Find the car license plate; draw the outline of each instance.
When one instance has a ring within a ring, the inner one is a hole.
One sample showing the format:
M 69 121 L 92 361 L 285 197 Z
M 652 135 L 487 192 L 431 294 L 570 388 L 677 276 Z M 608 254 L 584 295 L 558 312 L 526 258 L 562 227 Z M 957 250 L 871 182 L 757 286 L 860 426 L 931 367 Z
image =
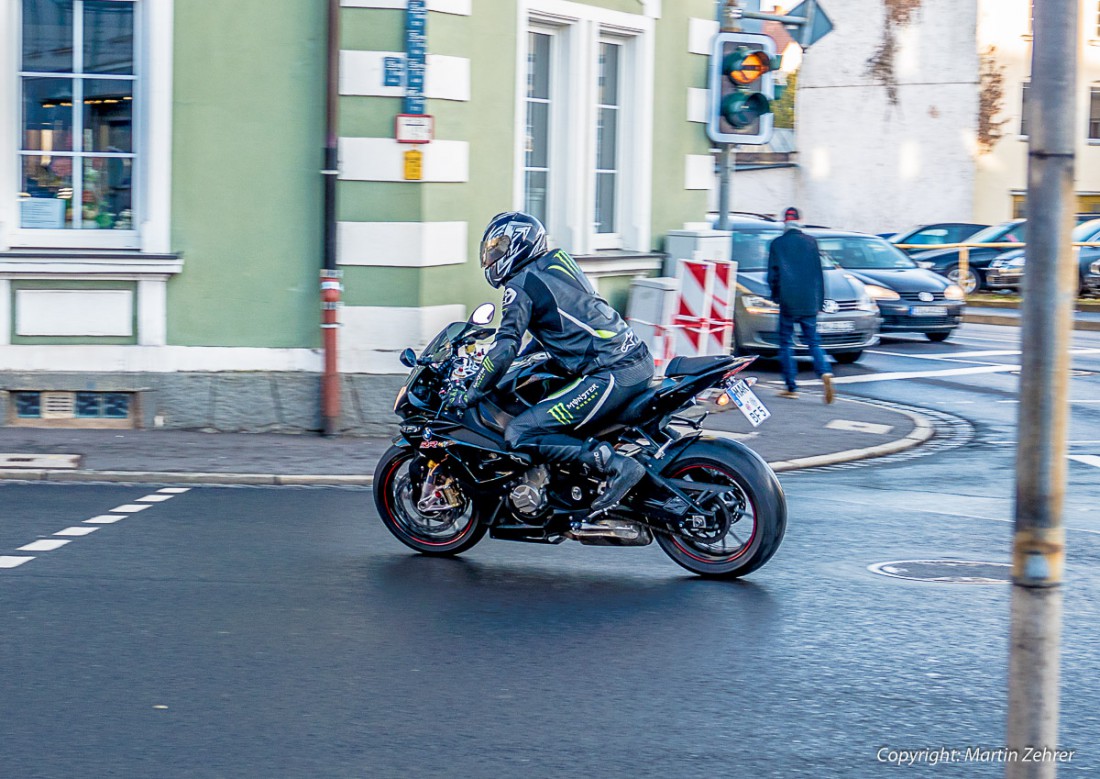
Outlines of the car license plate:
M 770 412 L 745 382 L 739 379 L 727 386 L 726 391 L 731 400 L 755 428 L 770 417 Z
M 910 316 L 947 316 L 947 308 L 943 306 L 910 306 Z
M 817 331 L 820 333 L 826 333 L 849 332 L 855 329 L 853 321 L 819 321 L 817 324 Z

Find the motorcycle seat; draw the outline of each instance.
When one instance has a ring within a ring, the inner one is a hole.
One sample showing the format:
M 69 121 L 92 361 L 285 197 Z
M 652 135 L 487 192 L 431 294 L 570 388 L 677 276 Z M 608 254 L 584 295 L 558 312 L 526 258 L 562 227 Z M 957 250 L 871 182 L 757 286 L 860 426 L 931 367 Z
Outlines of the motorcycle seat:
M 721 367 L 731 366 L 737 362 L 737 358 L 726 355 L 713 355 L 711 356 L 692 357 L 680 356 L 674 357 L 668 364 L 665 370 L 665 377 L 693 376 L 708 372 Z

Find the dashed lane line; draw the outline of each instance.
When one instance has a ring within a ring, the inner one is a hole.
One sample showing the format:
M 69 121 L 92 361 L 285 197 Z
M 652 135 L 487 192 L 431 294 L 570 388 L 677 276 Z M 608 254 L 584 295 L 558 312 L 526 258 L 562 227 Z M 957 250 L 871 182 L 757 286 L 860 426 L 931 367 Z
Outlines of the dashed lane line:
M 113 524 L 182 493 L 188 492 L 190 488 L 163 488 L 152 494 L 139 498 L 133 503 L 124 504 L 113 509 L 107 514 L 99 515 L 83 521 L 84 525 L 92 525 L 94 527 L 72 526 L 56 532 L 52 535 L 62 538 L 42 538 L 19 547 L 16 551 L 29 552 L 51 552 L 69 544 L 77 538 L 86 536 L 100 529 L 99 526 Z M 0 569 L 13 569 L 35 559 L 35 556 L 0 555 Z
M 17 551 L 36 552 L 42 552 L 53 551 L 72 542 L 71 540 L 59 539 L 43 539 L 35 541 L 18 548 Z
M 1068 455 L 1069 459 L 1084 464 L 1100 468 L 1100 456 L 1094 455 Z
M 79 537 L 87 535 L 97 531 L 99 527 L 81 527 L 73 526 L 54 533 L 55 536 L 68 536 Z

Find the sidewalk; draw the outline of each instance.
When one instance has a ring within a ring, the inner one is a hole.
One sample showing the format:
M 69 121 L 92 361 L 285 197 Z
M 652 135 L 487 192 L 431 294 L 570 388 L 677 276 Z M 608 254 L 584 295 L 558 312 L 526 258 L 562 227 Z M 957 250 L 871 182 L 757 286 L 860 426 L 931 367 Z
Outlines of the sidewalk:
M 371 485 L 374 466 L 391 441 L 387 438 L 345 437 L 329 438 L 307 435 L 216 433 L 168 430 L 75 430 L 0 427 L 0 480 L 43 480 L 55 482 L 137 482 L 275 485 Z M 703 427 L 718 435 L 739 439 L 762 455 L 778 471 L 819 466 L 888 454 L 918 445 L 933 436 L 930 422 L 916 414 L 844 398 L 841 393 L 834 405 L 823 405 L 819 392 L 805 391 L 797 401 L 778 397 L 776 388 L 757 384 L 756 391 L 773 415 L 756 430 L 732 405 L 706 419 Z
M 1012 326 L 1020 326 L 1021 314 L 1016 304 L 989 302 L 968 302 L 962 321 L 967 323 Z M 1089 302 L 1084 304 L 1078 303 L 1073 313 L 1073 329 L 1081 331 L 1100 331 L 1100 307 Z

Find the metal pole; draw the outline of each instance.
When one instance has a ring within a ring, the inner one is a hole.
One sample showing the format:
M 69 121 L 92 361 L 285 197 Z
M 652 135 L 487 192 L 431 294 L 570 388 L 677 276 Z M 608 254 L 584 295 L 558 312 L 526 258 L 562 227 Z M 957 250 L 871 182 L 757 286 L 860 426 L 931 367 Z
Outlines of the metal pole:
M 718 230 L 730 230 L 729 216 L 732 184 L 732 170 L 735 153 L 733 144 L 721 144 L 719 159 L 719 187 L 718 210 L 719 217 L 717 226 Z
M 1028 179 L 1028 263 L 1022 307 L 1022 363 L 1016 475 L 1016 494 L 1007 737 L 1008 757 L 1005 776 L 1010 779 L 1055 777 L 1055 761 L 1024 761 L 1027 748 L 1057 750 L 1059 702 L 1059 645 L 1063 593 L 1064 533 L 1061 516 L 1066 478 L 1066 427 L 1072 306 L 1076 282 L 1070 239 L 1073 223 L 1076 76 L 1078 61 L 1078 0 L 1050 0 L 1035 4 L 1033 50 Z
M 342 289 L 340 281 L 341 273 L 336 267 L 336 187 L 338 172 L 338 156 L 337 147 L 339 90 L 338 83 L 340 36 L 340 0 L 328 0 L 325 138 L 323 180 L 323 215 L 324 247 L 320 287 L 322 314 L 322 337 L 324 365 L 321 387 L 322 433 L 326 436 L 337 435 L 340 412 L 340 386 L 337 362 L 337 344 L 338 314 Z
M 733 144 L 720 144 L 719 171 L 718 220 L 717 230 L 730 230 L 729 215 L 732 186 L 732 178 L 735 159 L 735 150 Z M 735 31 L 739 29 L 734 12 L 738 9 L 738 0 L 719 0 L 717 7 L 718 20 L 721 32 Z

